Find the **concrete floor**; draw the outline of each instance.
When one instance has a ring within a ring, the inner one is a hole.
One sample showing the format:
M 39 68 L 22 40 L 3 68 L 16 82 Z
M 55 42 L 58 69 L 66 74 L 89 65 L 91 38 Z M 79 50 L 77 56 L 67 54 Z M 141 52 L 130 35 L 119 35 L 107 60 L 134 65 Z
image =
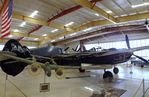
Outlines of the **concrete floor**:
M 145 79 L 145 86 L 146 88 L 149 87 L 149 68 L 146 68 L 142 69 L 138 67 L 134 67 L 132 68 L 133 72 L 133 74 L 130 74 L 130 72 L 131 68 L 123 65 L 121 67 L 121 65 L 117 67 L 119 67 L 120 71 L 118 75 L 114 75 L 114 79 L 113 82 L 109 83 L 110 82 L 105 82 L 102 80 L 102 76 L 103 70 L 92 70 L 91 72 L 87 72 L 83 74 L 78 72 L 78 70 L 66 70 L 65 72 L 65 76 L 68 77 L 73 77 L 70 79 L 57 79 L 55 76 L 54 71 L 51 78 L 45 77 L 45 80 L 43 72 L 39 75 L 35 77 L 32 76 L 25 70 L 20 74 L 18 76 L 14 77 L 9 76 L 8 79 L 6 86 L 6 96 L 4 96 L 5 94 L 5 73 L 3 73 L 0 69 L 0 97 L 25 97 L 21 92 L 17 90 L 17 88 L 11 83 L 15 84 L 27 97 L 91 97 L 91 96 L 93 92 L 97 92 L 99 93 L 102 91 L 101 90 L 109 88 L 115 88 L 127 90 L 121 97 L 133 97 L 143 78 Z M 44 81 L 50 83 L 50 91 L 44 93 L 39 91 L 40 85 L 40 83 L 43 83 Z M 139 91 L 135 97 L 141 97 L 142 93 L 142 88 L 140 88 Z M 72 78 L 74 77 L 78 77 L 80 76 L 84 76 L 84 78 Z M 144 97 L 149 97 L 149 93 L 146 93 L 148 94 Z M 113 97 L 117 97 L 115 96 L 110 96 Z M 9 82 L 10 80 L 12 83 Z

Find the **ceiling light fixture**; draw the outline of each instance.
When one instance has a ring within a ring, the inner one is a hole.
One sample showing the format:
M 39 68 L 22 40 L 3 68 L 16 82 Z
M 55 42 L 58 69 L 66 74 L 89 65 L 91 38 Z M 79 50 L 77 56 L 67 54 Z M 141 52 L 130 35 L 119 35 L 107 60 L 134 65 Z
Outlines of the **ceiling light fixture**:
M 110 14 L 111 13 L 113 12 L 110 10 L 109 11 L 105 11 Z
M 77 34 L 78 33 L 74 33 L 70 34 L 70 36 L 73 36 Z
M 96 13 L 93 15 L 99 16 L 101 16 L 97 13 Z
M 10 38 L 11 38 L 14 36 L 12 35 L 7 36 Z
M 59 37 L 59 39 L 63 39 L 65 37 Z
M 51 42 L 55 42 L 57 40 L 51 40 Z
M 36 10 L 29 16 L 33 18 L 34 16 L 38 14 L 38 12 L 40 11 Z
M 19 32 L 19 30 L 17 29 L 12 30 L 15 32 Z
M 57 29 L 55 29 L 51 31 L 53 33 L 59 30 Z
M 135 8 L 145 6 L 149 5 L 149 2 L 145 2 L 145 3 L 134 5 L 130 6 L 133 8 Z
M 93 28 L 88 28 L 82 31 L 84 31 L 85 32 L 91 30 Z
M 22 27 L 24 27 L 26 24 L 26 22 L 23 22 L 19 25 Z
M 83 87 L 86 89 L 91 91 L 95 91 L 91 88 L 89 87 Z
M 42 36 L 47 36 L 47 34 L 43 34 Z
M 33 39 L 36 40 L 36 41 L 40 39 L 38 38 Z
M 70 22 L 64 25 L 64 26 L 68 27 L 69 26 L 73 24 L 74 24 L 74 22 Z

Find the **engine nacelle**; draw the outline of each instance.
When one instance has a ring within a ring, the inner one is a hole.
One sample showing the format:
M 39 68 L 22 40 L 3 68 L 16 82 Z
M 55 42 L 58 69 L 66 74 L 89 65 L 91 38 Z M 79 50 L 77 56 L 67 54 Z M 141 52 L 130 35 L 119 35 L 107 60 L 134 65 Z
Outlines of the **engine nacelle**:
M 9 60 L 5 60 L 1 62 L 1 67 L 4 72 L 10 75 L 15 76 L 22 72 L 24 69 L 28 64 L 23 62 L 17 61 L 13 59 L 7 59 Z M 29 51 L 27 51 L 27 48 L 23 47 L 18 41 L 14 39 L 10 39 L 5 45 L 3 49 L 3 51 L 6 51 L 15 53 L 17 56 L 17 57 L 26 58 L 30 57 L 31 55 Z

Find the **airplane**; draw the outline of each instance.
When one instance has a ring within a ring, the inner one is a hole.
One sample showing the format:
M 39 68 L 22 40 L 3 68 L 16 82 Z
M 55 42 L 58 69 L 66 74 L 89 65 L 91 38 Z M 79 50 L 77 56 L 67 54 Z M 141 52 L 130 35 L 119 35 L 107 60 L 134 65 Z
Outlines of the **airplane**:
M 15 76 L 22 72 L 26 66 L 31 64 L 31 68 L 30 68 L 32 72 L 36 72 L 40 66 L 50 78 L 51 74 L 51 70 L 53 70 L 53 68 L 56 72 L 56 74 L 61 76 L 63 73 L 61 69 L 60 68 L 74 69 L 78 69 L 82 72 L 86 71 L 83 69 L 82 68 L 81 64 L 84 63 L 93 64 L 93 66 L 103 66 L 107 65 L 114 66 L 114 67 L 113 71 L 116 75 L 119 71 L 117 67 L 114 65 L 125 62 L 129 60 L 132 55 L 133 55 L 142 60 L 145 62 L 149 62 L 148 61 L 141 57 L 133 54 L 134 50 L 135 51 L 146 49 L 149 49 L 149 46 L 140 47 L 136 48 L 130 48 L 129 40 L 127 34 L 126 37 L 126 41 L 128 49 L 108 49 L 101 51 L 80 52 L 70 53 L 63 53 L 63 52 L 62 48 L 57 47 L 53 46 L 48 46 L 34 49 L 30 50 L 25 46 L 23 46 L 16 40 L 12 39 L 8 41 L 5 45 L 3 49 L 4 50 L 0 52 L 0 65 L 3 71 L 6 73 L 10 75 Z M 113 75 L 112 72 L 104 70 L 103 79 L 113 79 Z
M 19 74 L 23 71 L 26 66 L 30 65 L 30 68 L 29 68 L 31 72 L 36 74 L 37 71 L 42 68 L 47 76 L 50 77 L 51 75 L 51 70 L 55 70 L 57 76 L 62 76 L 63 74 L 63 72 L 61 68 L 65 68 L 69 69 L 70 68 L 71 70 L 71 67 L 67 66 L 67 67 L 62 66 L 58 66 L 53 60 L 53 59 L 41 56 L 37 56 L 31 55 L 30 51 L 29 50 L 26 46 L 22 46 L 18 41 L 14 39 L 10 39 L 5 45 L 2 51 L 0 51 L 0 66 L 2 70 L 3 71 L 7 74 L 13 76 L 15 76 Z
M 85 70 L 81 68 L 81 65 L 82 63 L 93 64 L 93 66 L 97 66 L 99 65 L 101 66 L 110 65 L 114 66 L 113 72 L 116 74 L 118 74 L 119 70 L 115 65 L 121 63 L 128 61 L 131 57 L 132 55 L 144 61 L 144 62 L 148 62 L 147 60 L 141 57 L 134 54 L 133 52 L 146 49 L 149 49 L 149 46 L 146 46 L 134 48 L 130 48 L 130 45 L 129 40 L 127 34 L 125 37 L 126 43 L 128 48 L 120 49 L 113 48 L 107 49 L 105 49 L 101 51 L 89 50 L 90 51 L 85 50 L 85 51 L 81 51 L 81 48 L 76 52 L 74 53 L 63 53 L 63 50 L 61 48 L 55 47 L 51 47 L 49 46 L 36 49 L 32 50 L 31 51 L 33 55 L 37 55 L 52 58 L 58 65 L 69 66 L 80 66 L 79 71 L 81 72 L 85 72 Z M 113 79 L 113 74 L 109 71 L 103 70 L 105 71 L 103 75 L 103 79 Z M 78 52 L 79 50 L 82 52 Z M 84 46 L 83 49 L 85 49 Z M 76 49 L 73 50 L 76 51 Z

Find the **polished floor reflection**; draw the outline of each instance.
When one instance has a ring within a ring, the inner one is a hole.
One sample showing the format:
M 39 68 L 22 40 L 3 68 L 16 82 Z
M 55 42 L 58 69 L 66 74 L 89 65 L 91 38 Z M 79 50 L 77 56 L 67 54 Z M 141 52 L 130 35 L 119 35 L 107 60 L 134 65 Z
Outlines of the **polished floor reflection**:
M 39 75 L 34 77 L 29 74 L 27 70 L 27 69 L 23 72 L 17 76 L 15 77 L 8 76 L 8 80 L 6 82 L 6 92 L 5 89 L 5 75 L 0 69 L 0 97 L 4 97 L 5 94 L 7 95 L 5 97 L 26 97 L 24 96 L 31 97 L 94 97 L 93 94 L 101 94 L 104 90 L 112 88 L 120 90 L 124 93 L 120 93 L 123 94 L 119 97 L 133 97 L 134 93 L 135 94 L 137 95 L 134 97 L 141 97 L 143 91 L 142 87 L 138 90 L 137 94 L 136 92 L 143 78 L 145 79 L 145 88 L 149 87 L 149 68 L 145 68 L 141 69 L 140 67 L 135 67 L 129 68 L 131 67 L 124 65 L 117 66 L 119 67 L 120 71 L 118 75 L 114 75 L 114 79 L 113 82 L 109 83 L 110 82 L 104 82 L 102 79 L 103 70 L 94 70 L 88 71 L 85 73 L 79 73 L 78 70 L 65 70 L 65 77 L 67 77 L 67 79 L 61 78 L 57 79 L 53 71 L 52 73 L 52 77 L 50 78 L 44 76 L 43 72 Z M 40 92 L 40 83 L 44 83 L 45 82 L 50 83 L 50 91 L 48 92 Z M 148 92 L 145 97 L 149 97 Z M 133 73 L 129 73 L 132 69 Z M 21 92 L 17 89 L 18 87 L 21 91 Z M 96 96 L 99 97 L 103 97 L 101 96 Z M 115 96 L 110 96 L 113 97 L 117 97 Z

